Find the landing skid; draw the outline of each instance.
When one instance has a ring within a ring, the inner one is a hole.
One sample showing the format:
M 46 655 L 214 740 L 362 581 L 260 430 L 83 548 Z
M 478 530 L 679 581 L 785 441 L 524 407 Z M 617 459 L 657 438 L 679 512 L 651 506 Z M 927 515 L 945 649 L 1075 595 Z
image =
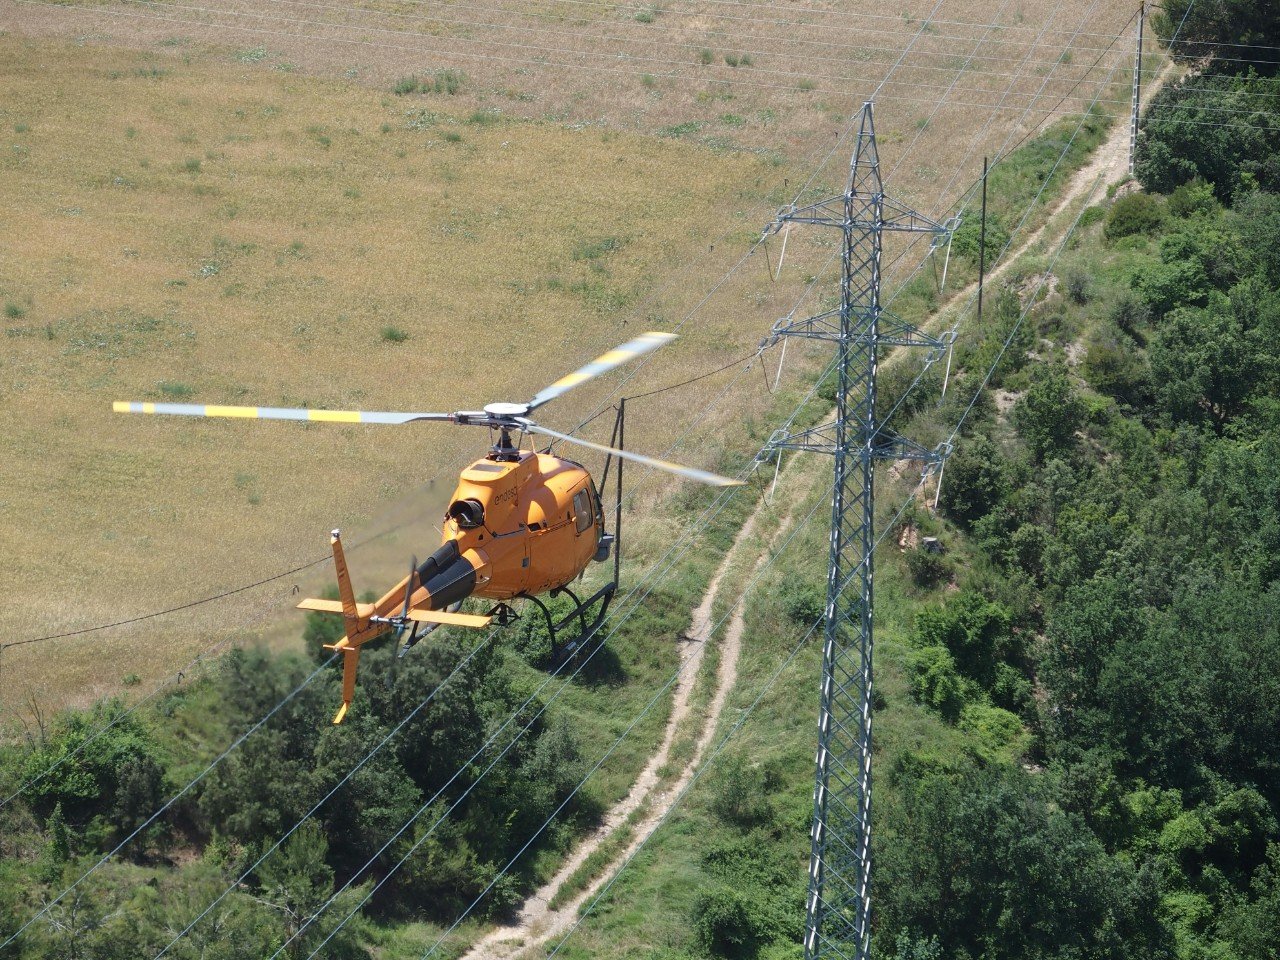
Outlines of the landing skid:
M 611 582 L 583 601 L 567 586 L 550 591 L 552 599 L 564 593 L 574 601 L 574 609 L 559 621 L 554 621 L 549 607 L 536 596 L 524 594 L 517 598 L 532 602 L 540 611 L 547 626 L 551 642 L 553 667 L 559 667 L 579 652 L 595 637 L 606 618 L 609 606 L 618 586 Z M 507 626 L 519 619 L 519 615 L 510 604 L 501 601 L 489 613 L 496 626 Z M 589 612 L 598 603 L 598 608 L 592 617 Z M 568 639 L 563 638 L 564 633 L 573 633 Z

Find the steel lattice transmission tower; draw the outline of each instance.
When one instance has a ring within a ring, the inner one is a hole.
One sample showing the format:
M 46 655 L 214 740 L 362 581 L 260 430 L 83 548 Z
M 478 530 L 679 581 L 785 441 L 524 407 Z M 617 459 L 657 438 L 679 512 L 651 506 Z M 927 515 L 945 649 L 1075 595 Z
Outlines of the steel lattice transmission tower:
M 803 450 L 834 455 L 834 480 L 809 880 L 804 948 L 806 958 L 866 958 L 869 944 L 869 917 L 873 628 L 874 471 L 877 460 L 908 458 L 935 465 L 941 454 L 885 432 L 877 418 L 876 377 L 882 346 L 922 346 L 941 353 L 947 345 L 883 311 L 880 298 L 882 243 L 885 231 L 946 235 L 956 224 L 938 224 L 883 195 L 871 101 L 865 103 L 857 119 L 859 130 L 844 194 L 806 206 L 787 208 L 774 226 L 790 223 L 835 227 L 844 233 L 840 308 L 803 320 L 782 319 L 773 326 L 773 337 L 798 337 L 835 342 L 838 354 L 836 420 L 795 434 L 776 434 L 769 445 L 775 450 Z

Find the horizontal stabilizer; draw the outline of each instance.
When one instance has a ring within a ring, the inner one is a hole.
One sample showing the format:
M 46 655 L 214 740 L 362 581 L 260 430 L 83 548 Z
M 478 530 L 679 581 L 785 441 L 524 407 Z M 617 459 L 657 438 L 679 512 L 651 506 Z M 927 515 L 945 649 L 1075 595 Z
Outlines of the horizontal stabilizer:
M 342 601 L 310 598 L 304 600 L 297 605 L 297 609 L 339 614 L 344 614 L 344 609 Z M 357 615 L 362 618 L 371 617 L 375 611 L 375 604 L 361 603 L 357 605 Z
M 408 619 L 418 622 L 479 628 L 487 626 L 492 620 L 492 616 L 473 615 L 440 610 L 410 609 L 406 615 Z

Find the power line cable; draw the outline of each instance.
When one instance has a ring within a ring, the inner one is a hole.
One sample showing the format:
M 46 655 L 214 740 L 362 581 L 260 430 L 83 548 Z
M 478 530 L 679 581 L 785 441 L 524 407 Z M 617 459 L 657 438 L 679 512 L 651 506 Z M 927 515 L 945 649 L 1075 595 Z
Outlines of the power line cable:
M 426 960 L 434 954 L 449 935 L 462 923 L 537 840 L 612 755 L 648 713 L 679 680 L 692 661 L 686 660 L 644 706 L 543 823 L 497 873 L 486 887 L 438 938 L 420 960 Z M 823 498 L 818 498 L 804 519 L 792 528 L 782 545 L 772 552 L 754 572 L 750 579 L 737 593 L 737 599 L 708 630 L 705 637 L 691 641 L 698 644 L 705 644 L 744 601 L 750 590 L 812 519 L 824 502 Z M 306 959 L 312 960 L 327 943 L 327 938 Z M 340 924 L 329 934 L 330 939 L 341 928 Z
M 290 939 L 283 944 L 269 960 L 274 960 L 348 889 L 433 804 L 462 772 L 473 764 L 515 718 L 514 713 L 432 798 L 422 805 L 383 845 L 363 866 L 355 871 Z M 619 621 L 530 721 L 454 802 L 413 844 L 401 863 L 417 849 L 451 813 L 547 708 L 564 690 L 597 652 L 605 646 L 621 626 Z M 676 552 L 681 543 L 692 539 L 727 507 L 741 487 L 730 487 L 720 492 L 699 518 L 683 530 L 681 536 L 668 550 L 666 555 L 654 564 L 646 578 L 651 578 L 665 564 L 660 576 L 666 576 L 685 551 Z M 807 394 L 796 406 L 783 427 L 788 430 L 817 392 L 820 383 L 815 382 Z M 390 878 L 394 870 L 383 876 L 356 907 L 357 912 Z M 628 610 L 623 623 L 653 591 L 656 583 Z M 551 676 L 533 693 L 522 710 L 550 684 Z M 740 478 L 747 476 L 755 467 L 754 460 L 738 473 Z M 631 593 L 639 590 L 639 584 Z
M 0 945 L 0 950 L 10 945 L 37 920 L 44 916 L 87 878 L 127 845 L 201 781 L 227 757 L 306 687 L 335 660 L 339 654 L 335 653 L 319 666 L 304 680 L 238 737 L 199 773 L 90 868 L 25 922 Z
M 227 896 L 236 889 L 308 820 L 343 787 L 415 717 L 434 700 L 437 694 L 467 666 L 479 651 L 487 647 L 496 636 L 498 628 L 493 628 L 430 692 L 353 767 L 289 829 L 267 849 L 174 937 L 153 959 L 158 960 L 164 956 Z
M 531 66 L 546 69 L 573 69 L 619 76 L 670 78 L 687 82 L 732 85 L 755 88 L 807 92 L 820 91 L 840 93 L 835 88 L 813 86 L 809 75 L 783 71 L 756 70 L 755 72 L 775 73 L 802 78 L 800 82 L 792 85 L 723 78 L 711 80 L 679 72 L 646 72 L 586 64 L 546 60 L 543 54 L 557 51 L 528 45 L 506 44 L 520 46 L 538 53 L 537 57 L 501 56 L 448 49 L 381 42 L 342 36 L 321 37 L 311 33 L 292 33 L 288 31 L 245 26 L 239 23 L 203 21 L 180 17 L 169 17 L 112 8 L 94 8 L 93 14 L 174 23 L 190 27 L 202 27 L 236 31 L 253 35 L 339 43 L 415 53 Z M 223 11 L 210 12 L 230 16 L 247 16 L 298 25 L 334 29 L 332 24 L 295 18 L 270 17 L 264 14 L 240 14 Z M 657 62 L 684 67 L 684 62 L 655 58 L 609 57 L 611 61 Z M 66 6 L 44 0 L 14 0 L 14 2 L 66 11 Z M 383 29 L 375 31 L 413 37 L 424 36 L 416 33 Z M 202 11 L 211 8 L 193 8 L 163 3 L 163 9 L 191 9 Z M 126 2 L 160 4 L 155 0 L 126 0 Z M 856 78 L 836 78 L 844 82 L 873 79 Z M 580 56 L 580 52 L 569 50 L 564 53 Z M 932 87 L 938 85 L 914 84 L 920 87 Z M 933 102 L 917 99 L 912 102 Z
M 676 797 L 650 833 L 641 841 L 597 894 L 590 904 L 580 911 L 576 922 L 547 955 L 549 960 L 557 955 L 567 941 L 591 913 L 647 842 L 668 819 L 677 806 L 737 730 L 743 725 L 765 693 L 802 647 L 810 636 L 823 621 L 819 617 L 746 711 L 720 742 L 715 750 Z M 1042 279 L 1005 341 L 974 395 L 950 433 L 948 443 L 954 441 L 1015 336 L 1018 328 L 1035 304 L 1039 293 L 1046 282 Z M 872 553 L 897 523 L 924 484 L 923 476 L 894 518 L 884 529 L 873 545 Z M 1051 271 L 1078 227 L 1085 204 L 1060 243 L 1050 264 Z M 1101 180 L 1099 176 L 1086 197 L 1092 196 Z M 852 579 L 852 573 L 845 583 Z
M 453 18 L 319 3 L 314 0 L 266 0 L 275 4 L 306 7 L 317 10 L 435 24 L 445 24 L 471 28 L 517 31 L 522 34 L 547 34 L 604 43 L 641 44 L 648 48 L 665 47 L 702 51 L 707 44 L 663 39 L 659 36 L 625 36 L 564 30 L 532 24 L 464 19 L 456 18 L 456 7 L 451 7 Z M 859 46 L 827 40 L 813 41 L 793 36 L 773 38 L 749 37 L 707 31 L 707 35 L 721 35 L 736 43 L 770 40 L 770 50 L 741 46 L 726 47 L 716 52 L 723 55 L 774 56 L 786 55 L 779 45 L 807 43 L 830 49 L 848 49 L 862 53 L 869 50 L 897 54 L 896 48 Z M 850 56 L 837 57 L 808 53 L 803 55 L 806 61 L 850 65 Z M 364 26 L 363 22 L 344 20 L 326 22 L 331 26 L 358 30 Z M 1013 62 L 1021 58 L 975 55 L 971 60 Z M 954 67 L 916 64 L 913 69 L 943 72 L 950 72 Z M 922 56 L 951 59 L 950 55 L 943 52 L 920 51 Z M 856 62 L 869 64 L 893 62 L 857 56 Z M 987 39 L 986 44 L 1009 45 L 1022 42 Z M 983 76 L 1002 78 L 1011 75 L 985 70 Z M 591 50 L 581 50 L 584 56 L 611 56 Z M 419 35 L 437 40 L 440 34 L 411 31 Z M 477 13 L 485 9 L 467 5 L 466 12 Z M 468 42 L 484 43 L 489 41 L 468 39 Z M 930 39 L 944 39 L 931 34 Z M 1046 65 L 1054 61 L 1037 61 Z M 998 28 L 994 23 L 988 30 Z
M 746 708 L 699 766 L 682 789 L 677 794 L 649 833 L 640 840 L 585 908 L 580 908 L 575 922 L 546 956 L 550 960 L 556 956 L 581 925 L 587 919 L 623 873 L 672 815 L 680 803 L 724 749 L 730 739 L 740 731 L 768 692 L 807 643 L 818 627 L 825 622 L 821 615 L 809 628 L 759 691 L 750 705 Z M 917 483 L 902 505 L 873 544 L 873 553 L 889 532 L 893 530 L 922 487 L 923 480 Z M 862 567 L 860 563 L 851 574 L 850 578 Z

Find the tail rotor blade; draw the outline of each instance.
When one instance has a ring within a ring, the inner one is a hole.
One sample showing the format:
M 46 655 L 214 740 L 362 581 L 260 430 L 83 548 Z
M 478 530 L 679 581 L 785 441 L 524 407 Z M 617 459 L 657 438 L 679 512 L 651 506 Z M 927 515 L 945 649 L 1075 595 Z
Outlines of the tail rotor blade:
M 723 487 L 744 485 L 744 481 L 732 479 L 706 471 L 669 462 L 581 439 L 546 428 L 529 421 L 521 420 L 521 425 L 529 432 L 542 435 L 595 450 L 652 467 L 709 485 Z

